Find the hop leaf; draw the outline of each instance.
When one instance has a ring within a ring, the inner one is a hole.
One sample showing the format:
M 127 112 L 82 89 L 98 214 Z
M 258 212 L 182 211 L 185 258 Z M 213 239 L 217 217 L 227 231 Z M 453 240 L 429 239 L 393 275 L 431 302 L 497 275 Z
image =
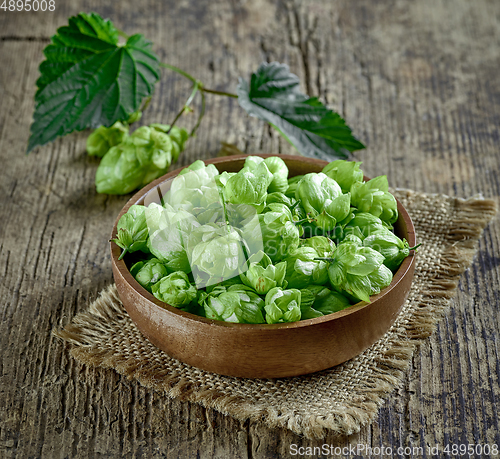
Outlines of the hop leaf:
M 46 60 L 40 64 L 41 77 L 36 81 L 38 89 L 35 98 L 35 112 L 27 152 L 32 150 L 70 132 L 103 126 L 109 127 L 117 121 L 125 121 L 138 109 L 143 99 L 152 94 L 154 85 L 160 76 L 159 61 L 151 49 L 151 43 L 139 34 L 131 36 L 123 46 L 118 46 L 118 32 L 111 22 L 94 13 L 80 13 L 77 17 L 70 17 L 68 26 L 59 28 L 51 43 L 44 50 Z
M 251 115 L 268 122 L 276 128 L 302 155 L 329 160 L 347 157 L 347 152 L 363 149 L 364 145 L 353 136 L 351 130 L 339 115 L 326 107 L 316 98 L 310 98 L 299 90 L 299 78 L 291 73 L 287 65 L 274 62 L 261 64 L 256 72 L 252 74 L 250 84 L 241 78 L 237 89 L 239 105 Z

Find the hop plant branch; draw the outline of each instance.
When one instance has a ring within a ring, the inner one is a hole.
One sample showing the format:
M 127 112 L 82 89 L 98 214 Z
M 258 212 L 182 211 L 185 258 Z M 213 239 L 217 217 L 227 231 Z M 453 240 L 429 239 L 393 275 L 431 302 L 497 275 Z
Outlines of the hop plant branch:
M 41 75 L 37 82 L 34 117 L 27 152 L 72 132 L 101 126 L 109 127 L 118 121 L 125 123 L 134 112 L 144 110 L 151 99 L 155 85 L 161 76 L 161 68 L 175 72 L 190 81 L 192 86 L 190 95 L 170 125 L 174 126 L 185 112 L 190 111 L 198 93 L 202 99 L 197 121 L 190 134 L 194 136 L 205 114 L 207 94 L 235 99 L 248 115 L 258 118 L 270 125 L 303 155 L 329 160 L 348 157 L 353 151 L 364 148 L 363 143 L 356 139 L 343 119 L 320 101 L 301 92 L 299 78 L 291 72 L 287 65 L 275 62 L 261 64 L 251 76 L 248 82 L 240 78 L 235 93 L 205 87 L 203 82 L 186 71 L 172 64 L 161 62 L 152 49 L 152 43 L 140 34 L 129 35 L 95 13 L 82 13 L 68 19 L 68 25 L 59 28 L 44 52 L 46 59 L 40 66 Z

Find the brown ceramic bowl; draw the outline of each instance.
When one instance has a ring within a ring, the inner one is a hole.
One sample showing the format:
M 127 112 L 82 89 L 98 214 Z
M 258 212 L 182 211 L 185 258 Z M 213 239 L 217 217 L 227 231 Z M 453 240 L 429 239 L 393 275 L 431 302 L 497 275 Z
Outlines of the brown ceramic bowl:
M 123 260 L 118 261 L 121 249 L 111 241 L 111 255 L 113 272 L 120 297 L 128 313 L 139 329 L 153 344 L 174 358 L 198 368 L 225 375 L 252 378 L 269 378 L 286 377 L 311 373 L 335 366 L 359 354 L 379 339 L 390 327 L 398 315 L 408 295 L 414 274 L 415 260 L 413 254 L 406 258 L 394 276 L 391 284 L 378 295 L 371 297 L 371 303 L 361 302 L 334 314 L 287 324 L 235 324 L 212 320 L 181 311 L 156 299 L 153 295 L 140 286 L 130 273 Z M 296 156 L 280 155 L 287 165 L 292 176 L 313 172 L 320 172 L 327 162 Z M 143 204 L 146 194 L 163 183 L 174 178 L 181 168 L 156 180 L 135 194 L 121 211 L 113 228 L 112 237 L 116 237 L 116 225 L 119 218 L 134 204 Z M 399 218 L 395 225 L 396 234 L 407 239 L 411 247 L 416 244 L 414 228 L 411 219 L 402 205 L 398 202 Z M 243 166 L 245 156 L 232 156 L 204 161 L 213 164 L 221 171 L 236 172 Z

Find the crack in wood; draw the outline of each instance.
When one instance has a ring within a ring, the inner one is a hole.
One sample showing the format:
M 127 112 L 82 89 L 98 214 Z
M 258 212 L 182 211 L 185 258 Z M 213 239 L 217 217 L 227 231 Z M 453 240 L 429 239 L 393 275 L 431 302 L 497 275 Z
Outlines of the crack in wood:
M 42 25 L 39 15 L 19 15 L 1 22 L 3 57 L 0 72 L 0 138 L 5 196 L 0 205 L 2 315 L 0 374 L 0 456 L 11 457 L 213 457 L 269 458 L 289 456 L 290 443 L 305 447 L 324 443 L 343 446 L 353 442 L 372 446 L 433 445 L 456 439 L 493 444 L 500 442 L 498 406 L 500 365 L 498 295 L 500 290 L 498 266 L 484 252 L 463 278 L 462 290 L 453 304 L 455 312 L 415 354 L 412 369 L 399 391 L 392 394 L 372 425 L 354 436 L 311 441 L 283 429 L 269 430 L 256 422 L 238 423 L 215 411 L 173 400 L 139 388 L 133 404 L 128 392 L 133 385 L 111 371 L 91 371 L 71 358 L 68 347 L 49 338 L 52 327 L 65 325 L 111 279 L 106 248 L 96 249 L 96 239 L 108 233 L 111 219 L 121 207 L 119 198 L 94 195 L 88 169 L 98 163 L 74 162 L 76 140 L 69 138 L 45 147 L 27 162 L 23 152 L 32 114 L 32 100 L 41 48 L 48 42 L 52 18 Z M 227 10 L 227 1 L 214 0 L 190 21 L 171 12 L 186 14 L 197 7 L 195 0 L 172 1 L 144 0 L 140 9 L 158 14 L 137 14 L 137 4 L 124 0 L 119 7 L 106 6 L 106 15 L 120 22 L 120 28 L 145 34 L 161 57 L 217 84 L 256 67 L 257 59 L 280 60 L 295 68 L 308 92 L 318 91 L 329 104 L 336 95 L 339 110 L 370 148 L 358 153 L 366 168 L 386 173 L 396 186 L 466 196 L 482 191 L 488 197 L 500 194 L 498 142 L 500 88 L 498 80 L 500 5 L 496 2 L 456 0 L 451 11 L 443 0 L 404 3 L 336 0 L 299 1 L 281 0 L 277 8 L 271 0 L 233 0 L 237 14 L 221 16 L 217 13 Z M 272 153 L 289 151 L 285 142 L 242 112 L 235 101 L 222 106 L 211 103 L 198 138 L 192 140 L 179 165 L 216 154 L 219 138 L 236 131 L 246 152 L 264 151 Z M 184 97 L 181 77 L 165 75 L 145 116 L 145 124 L 167 118 Z M 498 220 L 486 230 L 481 249 L 497 255 L 500 238 Z M 447 181 L 433 181 L 422 164 L 429 159 L 432 172 L 447 168 Z M 53 23 L 63 24 L 68 14 L 67 7 L 59 9 Z M 43 233 L 44 220 L 51 209 L 57 210 Z M 277 11 L 264 28 L 259 20 L 269 17 L 269 11 Z M 85 7 L 81 0 L 75 0 L 75 8 Z M 254 16 L 237 13 L 247 8 Z M 87 231 L 81 232 L 83 221 L 87 221 Z M 34 252 L 43 245 L 43 254 Z
M 304 82 L 307 95 L 311 95 L 312 91 L 312 82 L 309 49 L 310 44 L 318 26 L 318 17 L 314 16 L 313 22 L 311 27 L 309 27 L 309 16 L 301 10 L 302 3 L 295 0 L 284 2 L 284 6 L 287 13 L 287 23 L 289 39 L 289 44 L 297 49 L 299 53 L 304 73 Z M 294 31 L 298 38 L 294 39 Z
M 25 36 L 14 36 L 10 35 L 12 36 L 2 36 L 0 37 L 0 41 L 5 42 L 11 41 L 16 42 L 38 42 L 47 43 L 51 41 L 51 38 L 47 37 Z

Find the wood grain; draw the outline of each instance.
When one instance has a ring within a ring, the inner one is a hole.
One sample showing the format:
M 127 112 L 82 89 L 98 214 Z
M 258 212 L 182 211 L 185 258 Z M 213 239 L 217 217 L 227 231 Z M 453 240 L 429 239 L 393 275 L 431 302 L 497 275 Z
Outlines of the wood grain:
M 247 77 L 262 59 L 287 62 L 311 95 L 317 95 L 342 114 L 368 148 L 355 154 L 369 177 L 387 173 L 391 185 L 466 197 L 479 193 L 489 197 L 499 197 L 500 135 L 500 3 L 489 0 L 356 1 L 338 1 L 204 0 L 117 2 L 104 6 L 95 0 L 59 3 L 53 13 L 0 12 L 0 154 L 3 162 L 0 172 L 0 291 L 1 295 L 0 370 L 0 457 L 75 457 L 264 458 L 289 456 L 290 445 L 319 446 L 283 430 L 271 431 L 255 423 L 241 423 L 216 412 L 155 394 L 111 372 L 82 367 L 69 358 L 68 349 L 51 335 L 51 329 L 64 325 L 113 280 L 106 243 L 114 220 L 127 198 L 96 195 L 93 185 L 97 161 L 87 157 L 84 149 L 86 133 L 74 134 L 25 156 L 38 66 L 49 37 L 74 13 L 92 10 L 109 17 L 126 33 L 145 33 L 163 59 L 192 73 L 213 89 L 234 91 L 238 75 Z M 428 458 L 426 446 L 454 443 L 500 443 L 499 402 L 499 267 L 500 227 L 497 219 L 484 233 L 474 265 L 464 274 L 457 297 L 435 334 L 422 344 L 401 388 L 393 393 L 372 425 L 351 438 L 326 438 L 329 445 L 420 446 Z M 256 119 L 247 117 L 233 100 L 210 96 L 205 121 L 179 161 L 181 165 L 217 155 L 222 140 L 233 143 L 245 152 L 292 153 L 290 146 Z M 171 121 L 188 96 L 189 84 L 177 75 L 165 72 L 142 123 Z M 188 126 L 195 124 L 195 115 L 185 118 Z

